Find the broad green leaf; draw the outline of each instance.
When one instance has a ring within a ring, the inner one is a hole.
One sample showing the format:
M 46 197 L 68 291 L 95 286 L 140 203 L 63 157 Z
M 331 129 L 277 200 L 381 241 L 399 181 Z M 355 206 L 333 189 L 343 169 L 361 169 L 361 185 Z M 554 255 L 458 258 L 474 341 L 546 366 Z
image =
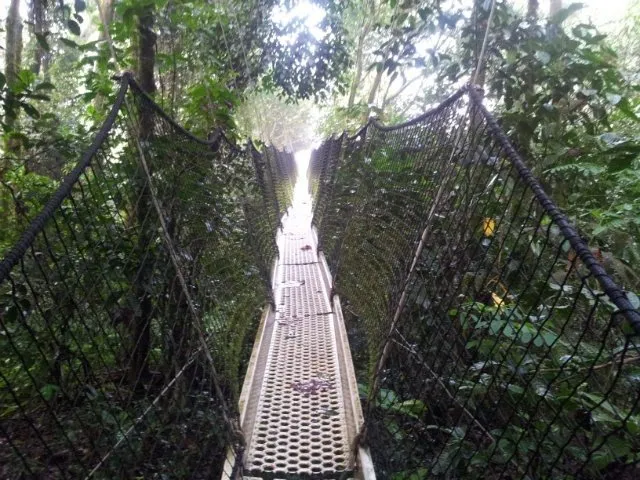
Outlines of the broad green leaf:
M 534 335 L 531 332 L 527 331 L 521 331 L 519 335 L 519 341 L 524 344 L 526 344 L 530 342 Z
M 380 389 L 378 395 L 380 406 L 383 408 L 388 408 L 392 406 L 398 399 L 397 394 L 393 390 L 387 389 Z
M 34 87 L 34 90 L 51 90 L 55 89 L 55 86 L 50 82 L 46 82 L 46 81 L 40 83 Z
M 393 404 L 388 410 L 409 416 L 418 419 L 428 410 L 426 405 L 420 400 L 412 399 Z
M 79 48 L 79 45 L 75 42 L 72 40 L 65 38 L 60 38 L 60 41 L 65 45 L 69 47 L 75 48 Z
M 622 141 L 624 141 L 624 137 L 619 134 L 615 132 L 605 132 L 599 136 L 600 140 L 601 140 L 609 145 L 614 145 L 619 143 Z
M 489 327 L 490 332 L 494 335 L 498 335 L 502 330 L 505 325 L 505 322 L 501 320 L 492 320 Z
M 61 388 L 57 385 L 51 384 L 45 384 L 40 390 L 40 392 L 43 398 L 47 401 L 51 400 L 60 389 Z
M 74 20 L 70 19 L 68 20 L 67 21 L 67 26 L 70 32 L 78 36 L 81 34 L 81 30 L 79 24 Z
M 50 50 L 50 46 L 48 43 L 47 39 L 48 33 L 35 33 L 36 40 L 40 47 L 47 52 L 51 51 Z
M 544 65 L 547 65 L 551 60 L 551 56 L 548 52 L 544 51 L 537 51 L 535 54 L 535 58 L 539 61 Z
M 540 334 L 546 346 L 550 346 L 554 344 L 557 340 L 559 336 L 551 332 L 546 331 Z
M 28 87 L 32 85 L 35 81 L 36 80 L 36 76 L 34 72 L 29 69 L 24 69 L 19 72 L 18 76 L 20 80 L 20 81 L 23 85 L 23 87 Z
M 27 103 L 20 103 L 26 114 L 35 119 L 36 119 L 40 118 L 40 114 L 38 110 L 34 107 L 31 105 Z
M 517 394 L 515 395 L 520 395 L 524 393 L 524 388 L 518 385 L 513 384 L 509 384 L 508 386 L 508 390 L 512 393 Z
M 628 118 L 632 119 L 636 121 L 640 121 L 629 101 L 625 98 L 622 98 L 620 102 L 616 106 L 620 112 L 621 112 Z

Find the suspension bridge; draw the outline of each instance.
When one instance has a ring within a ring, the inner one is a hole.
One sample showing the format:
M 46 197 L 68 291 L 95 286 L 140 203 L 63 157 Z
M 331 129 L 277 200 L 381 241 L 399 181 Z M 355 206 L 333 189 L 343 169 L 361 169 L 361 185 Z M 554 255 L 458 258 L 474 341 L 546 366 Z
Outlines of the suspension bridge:
M 589 245 L 541 186 L 472 85 L 461 89 L 436 108 L 407 123 L 387 127 L 372 119 L 358 133 L 328 138 L 311 155 L 307 171 L 299 171 L 292 154 L 271 148 L 237 147 L 220 131 L 206 141 L 194 137 L 172 120 L 125 73 L 110 114 L 81 159 L 0 262 L 0 475 L 4 478 L 163 478 L 286 479 L 561 478 L 565 479 L 638 478 L 640 456 L 638 375 L 640 314 L 630 298 L 599 261 L 599 250 Z

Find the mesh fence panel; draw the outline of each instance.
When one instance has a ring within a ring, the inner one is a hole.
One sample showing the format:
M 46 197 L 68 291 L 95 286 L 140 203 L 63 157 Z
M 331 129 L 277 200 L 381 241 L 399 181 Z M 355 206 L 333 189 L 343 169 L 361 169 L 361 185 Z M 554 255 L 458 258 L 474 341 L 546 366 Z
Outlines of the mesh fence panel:
M 562 213 L 551 202 L 472 89 L 463 89 L 436 109 L 415 120 L 394 128 L 371 122 L 354 136 L 329 139 L 313 153 L 309 171 L 310 187 L 315 199 L 314 220 L 322 248 L 334 275 L 335 287 L 352 316 L 349 322 L 355 358 L 366 358 L 359 371 L 366 416 L 362 442 L 370 447 L 378 478 L 405 479 L 440 478 L 638 478 L 640 456 L 637 334 L 640 330 L 639 315 Z M 366 337 L 366 346 L 360 346 L 358 335 Z
M 271 146 L 267 147 L 264 154 L 269 165 L 271 177 L 273 181 L 277 203 L 280 207 L 280 214 L 284 213 L 289 205 L 291 205 L 293 196 L 293 188 L 295 184 L 297 176 L 297 172 L 296 165 L 293 153 L 284 151 L 279 151 L 275 148 Z
M 230 447 L 240 461 L 243 442 L 238 430 L 236 406 L 244 370 L 261 310 L 270 292 L 269 273 L 277 252 L 275 236 L 283 206 L 287 206 L 289 176 L 296 173 L 291 156 L 273 151 L 268 155 L 236 149 L 221 134 L 209 143 L 195 139 L 165 116 L 127 75 L 112 111 L 88 152 L 0 265 L 0 439 L 0 476 L 6 478 L 151 478 L 169 472 L 172 478 L 218 478 Z

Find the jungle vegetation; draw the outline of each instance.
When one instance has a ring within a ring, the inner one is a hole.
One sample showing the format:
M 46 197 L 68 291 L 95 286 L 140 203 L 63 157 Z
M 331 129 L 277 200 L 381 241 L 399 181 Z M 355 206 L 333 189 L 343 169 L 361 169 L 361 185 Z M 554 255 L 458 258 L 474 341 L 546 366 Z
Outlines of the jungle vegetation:
M 429 110 L 468 80 L 477 65 L 491 4 L 483 0 L 227 0 L 215 1 L 161 0 L 8 0 L 5 4 L 2 50 L 4 65 L 0 78 L 0 255 L 7 252 L 74 165 L 105 118 L 119 86 L 112 78 L 125 70 L 132 71 L 141 86 L 172 118 L 203 139 L 221 128 L 236 145 L 265 143 L 292 150 L 308 148 L 318 139 L 342 131 L 354 132 L 372 115 L 391 125 Z M 485 62 L 477 79 L 486 101 L 548 191 L 576 225 L 608 272 L 618 281 L 636 307 L 640 305 L 640 134 L 640 1 L 629 1 L 616 24 L 593 23 L 581 5 L 564 0 L 497 1 Z M 11 306 L 0 297 L 0 328 L 9 328 Z M 227 242 L 225 254 L 231 258 L 244 247 Z M 0 418 L 13 412 L 3 410 L 0 401 Z M 256 289 L 256 278 L 246 284 Z

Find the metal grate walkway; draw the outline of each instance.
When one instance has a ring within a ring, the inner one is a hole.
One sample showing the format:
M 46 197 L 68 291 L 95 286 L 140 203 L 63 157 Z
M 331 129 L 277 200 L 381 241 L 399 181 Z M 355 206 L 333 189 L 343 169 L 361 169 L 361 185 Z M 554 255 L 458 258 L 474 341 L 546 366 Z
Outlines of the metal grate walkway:
M 338 479 L 354 477 L 356 469 L 352 446 L 362 420 L 356 382 L 339 303 L 332 305 L 329 299 L 330 279 L 324 258 L 316 253 L 316 241 L 311 228 L 311 202 L 304 184 L 298 181 L 293 207 L 283 220 L 283 228 L 278 240 L 280 257 L 275 268 L 274 279 L 276 311 L 269 310 L 263 320 L 245 382 L 241 399 L 242 425 L 247 442 L 244 464 L 244 478 L 317 478 Z

